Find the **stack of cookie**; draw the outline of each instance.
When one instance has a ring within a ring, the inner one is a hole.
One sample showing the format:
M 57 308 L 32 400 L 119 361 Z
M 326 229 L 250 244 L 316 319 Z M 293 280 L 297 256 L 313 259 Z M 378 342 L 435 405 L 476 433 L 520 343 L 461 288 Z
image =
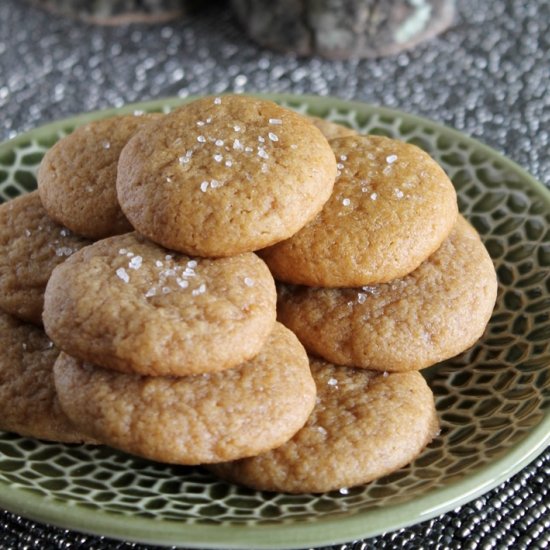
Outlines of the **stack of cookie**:
M 331 144 L 338 160 L 340 172 L 331 198 L 317 218 L 290 239 L 264 250 L 261 254 L 277 280 L 299 286 L 281 286 L 279 297 L 279 314 L 281 321 L 295 332 L 308 351 L 336 363 L 383 371 L 404 371 L 419 370 L 451 357 L 468 348 L 481 336 L 491 314 L 496 296 L 496 276 L 490 257 L 475 231 L 458 213 L 454 188 L 444 172 L 431 157 L 413 145 L 377 136 L 356 136 L 332 140 Z
M 19 197 L 0 206 L 0 319 L 3 352 L 0 356 L 0 429 L 43 439 L 65 442 L 95 441 L 76 428 L 61 409 L 54 386 L 53 365 L 60 353 L 41 328 L 45 288 L 53 270 L 70 256 L 96 239 L 132 229 L 118 206 L 115 186 L 118 158 L 123 147 L 138 128 L 161 115 L 145 115 L 141 117 L 123 116 L 91 123 L 77 130 L 50 150 L 40 172 L 41 197 L 37 191 Z
M 126 143 L 119 156 L 116 182 L 109 181 L 109 193 L 118 195 L 120 219 L 140 232 L 108 237 L 76 253 L 53 272 L 46 289 L 43 318 L 46 331 L 62 352 L 54 367 L 56 386 L 61 405 L 74 424 L 90 437 L 123 450 L 159 461 L 184 464 L 221 462 L 254 455 L 282 445 L 304 425 L 314 405 L 316 392 L 305 351 L 291 331 L 276 323 L 276 295 L 274 281 L 266 265 L 252 251 L 288 238 L 310 221 L 331 195 L 337 165 L 323 133 L 299 115 L 271 103 L 236 97 L 226 100 L 207 98 L 146 124 Z M 39 189 L 45 205 L 74 213 L 91 208 L 60 188 L 58 179 L 68 163 L 83 162 L 62 143 L 47 154 L 39 172 Z M 92 139 L 113 147 L 106 135 Z
M 210 467 L 219 476 L 260 489 L 291 492 L 320 491 L 360 484 L 389 473 L 409 462 L 430 441 L 438 427 L 431 394 L 418 370 L 450 357 L 468 348 L 481 336 L 491 314 L 496 297 L 496 278 L 493 263 L 474 229 L 458 214 L 455 190 L 441 167 L 417 147 L 380 136 L 343 135 L 329 141 L 338 161 L 338 173 L 332 196 L 317 217 L 291 238 L 259 252 L 278 281 L 278 315 L 281 322 L 294 331 L 309 353 L 319 357 L 312 364 L 320 401 L 305 427 L 288 444 L 260 456 Z
M 495 300 L 495 271 L 476 233 L 457 213 L 455 189 L 439 166 L 418 148 L 385 138 L 365 136 L 318 119 L 309 119 L 268 101 L 238 96 L 200 99 L 166 115 L 116 117 L 84 126 L 54 146 L 45 156 L 38 175 L 40 197 L 33 195 L 37 212 L 43 205 L 62 235 L 76 239 L 76 244 L 58 243 L 57 268 L 49 264 L 41 276 L 49 281 L 43 298 L 44 280 L 37 290 L 32 320 L 39 322 L 44 299 L 43 321 L 47 334 L 61 351 L 54 368 L 55 382 L 48 391 L 77 440 L 95 440 L 150 459 L 178 464 L 206 464 L 220 476 L 260 489 L 294 492 L 317 492 L 364 483 L 406 465 L 431 441 L 438 428 L 433 396 L 418 370 L 462 351 L 481 335 Z M 0 258 L 0 285 L 4 274 L 20 263 L 16 250 L 8 260 Z M 27 218 L 18 216 L 19 222 L 10 222 L 18 236 L 28 228 Z M 276 322 L 276 294 L 273 276 L 279 281 L 277 312 L 283 325 Z M 27 433 L 15 422 L 1 428 Z M 101 241 L 80 240 L 70 232 Z

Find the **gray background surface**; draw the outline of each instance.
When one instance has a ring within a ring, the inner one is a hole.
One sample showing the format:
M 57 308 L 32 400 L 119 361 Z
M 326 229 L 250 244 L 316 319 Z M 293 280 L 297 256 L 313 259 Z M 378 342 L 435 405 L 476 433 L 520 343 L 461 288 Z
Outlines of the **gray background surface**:
M 442 122 L 482 141 L 521 165 L 543 183 L 550 187 L 549 133 L 550 129 L 550 3 L 546 0 L 460 0 L 454 25 L 440 37 L 413 50 L 382 60 L 325 61 L 318 58 L 302 59 L 266 51 L 247 40 L 227 9 L 210 7 L 202 13 L 171 23 L 152 26 L 97 27 L 57 17 L 25 4 L 23 0 L 0 0 L 0 139 L 6 139 L 44 123 L 82 112 L 155 98 L 230 91 L 307 93 L 338 96 L 396 108 Z M 450 513 L 415 526 L 340 548 L 546 548 L 550 543 L 550 449 L 506 483 L 482 497 Z M 0 548 L 28 548 L 146 548 L 52 528 L 0 511 Z

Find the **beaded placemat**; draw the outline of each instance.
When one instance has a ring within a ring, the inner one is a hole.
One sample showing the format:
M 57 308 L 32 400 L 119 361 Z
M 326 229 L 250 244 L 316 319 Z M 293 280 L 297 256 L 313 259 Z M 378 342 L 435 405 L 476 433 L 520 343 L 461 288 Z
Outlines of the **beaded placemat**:
M 445 123 L 484 142 L 513 159 L 546 185 L 550 185 L 548 59 L 549 42 L 545 25 L 550 18 L 550 4 L 541 1 L 501 0 L 459 2 L 456 23 L 441 37 L 395 57 L 376 60 L 330 62 L 317 59 L 300 59 L 263 50 L 247 40 L 227 10 L 220 7 L 165 25 L 103 28 L 54 17 L 19 0 L 3 0 L 0 6 L 0 137 L 7 138 L 43 123 L 77 113 L 158 97 L 234 91 L 285 92 L 331 95 L 394 107 Z M 503 485 L 455 511 L 418 525 L 340 548 L 503 548 L 542 548 L 550 543 L 549 497 L 550 450 Z M 0 541 L 2 548 L 147 548 L 138 544 L 122 543 L 53 528 L 0 512 Z

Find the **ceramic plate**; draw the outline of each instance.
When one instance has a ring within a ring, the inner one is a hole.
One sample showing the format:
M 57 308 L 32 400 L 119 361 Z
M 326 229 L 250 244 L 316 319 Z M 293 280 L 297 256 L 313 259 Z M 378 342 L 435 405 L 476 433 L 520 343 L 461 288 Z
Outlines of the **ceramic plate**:
M 550 442 L 550 297 L 550 251 L 549 244 L 550 193 L 518 166 L 482 144 L 433 122 L 396 111 L 334 99 L 297 96 L 274 96 L 276 100 L 302 112 L 322 116 L 364 132 L 387 135 L 420 145 L 444 167 L 457 188 L 460 209 L 479 231 L 495 263 L 499 279 L 498 302 L 484 338 L 468 352 L 424 372 L 436 397 L 442 428 L 441 434 L 417 460 L 406 468 L 366 486 L 318 495 L 292 495 L 256 492 L 218 481 L 202 470 L 156 464 L 103 447 L 49 444 L 0 432 L 0 506 L 27 517 L 76 530 L 135 541 L 206 548 L 296 548 L 337 543 L 370 536 L 422 521 L 451 509 L 488 491 L 534 459 Z M 0 145 L 0 196 L 5 200 L 34 189 L 37 164 L 48 147 L 81 123 L 118 112 L 168 111 L 183 100 L 158 101 L 79 116 L 44 126 Z

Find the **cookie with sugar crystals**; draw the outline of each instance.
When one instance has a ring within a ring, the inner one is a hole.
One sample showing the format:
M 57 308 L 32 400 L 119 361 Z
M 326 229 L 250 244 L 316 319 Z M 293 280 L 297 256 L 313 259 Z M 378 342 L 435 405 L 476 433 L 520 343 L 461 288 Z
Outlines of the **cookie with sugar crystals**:
M 92 244 L 90 240 L 77 236 L 69 230 L 53 221 L 47 214 L 42 205 L 37 191 L 16 198 L 0 206 L 0 308 L 25 321 L 41 325 L 45 289 L 52 270 L 69 256 L 83 247 Z
M 53 366 L 59 352 L 41 329 L 33 325 L 22 322 L 4 312 L 0 312 L 0 387 L 0 430 L 12 432 L 25 436 L 54 441 L 74 443 L 88 441 L 92 442 L 91 438 L 80 433 L 67 417 L 60 407 L 55 390 L 53 374 Z
M 188 254 L 212 257 L 229 256 L 262 248 L 287 238 L 294 234 L 316 215 L 330 196 L 336 174 L 336 162 L 327 140 L 317 128 L 303 116 L 265 100 L 242 96 L 224 96 L 220 98 L 207 97 L 185 105 L 135 135 L 121 153 L 118 170 L 117 189 L 121 207 L 132 224 L 138 231 L 159 244 Z
M 338 161 L 339 175 L 335 184 L 333 194 L 318 216 L 294 236 L 260 252 L 277 279 L 288 283 L 327 287 L 359 286 L 385 282 L 405 276 L 435 251 L 450 232 L 456 220 L 458 210 L 455 189 L 441 167 L 425 152 L 413 145 L 384 137 L 360 135 L 332 140 L 331 144 Z
M 116 191 L 117 164 L 121 150 L 136 131 L 163 115 L 159 114 L 144 114 L 142 115 L 122 115 L 94 121 L 78 128 L 73 132 L 59 141 L 46 153 L 40 165 L 37 176 L 39 192 L 45 209 L 52 218 L 78 234 L 89 238 L 98 239 L 130 231 L 132 227 L 123 214 L 118 203 Z
M 320 129 L 324 136 L 329 140 L 344 137 L 354 136 L 358 135 L 358 132 L 348 127 L 341 124 L 330 121 L 319 117 L 313 116 L 308 116 L 308 118 L 316 127 Z
M 46 290 L 43 319 L 46 331 L 59 348 L 82 360 L 121 371 L 152 375 L 184 375 L 227 369 L 251 358 L 260 351 L 275 322 L 276 293 L 273 279 L 265 263 L 252 253 L 218 259 L 194 258 L 166 250 L 133 232 L 100 241 L 74 255 L 66 262 L 54 270 Z
M 430 442 L 437 433 L 438 423 L 432 392 L 418 372 L 384 374 L 355 368 L 338 366 L 311 358 L 311 368 L 318 392 L 317 403 L 305 426 L 289 441 L 278 448 L 254 457 L 209 466 L 209 470 L 225 479 L 257 489 L 293 493 L 319 493 L 363 484 L 388 474 L 410 463 Z
M 354 288 L 331 289 L 298 287 L 280 287 L 278 310 L 279 320 L 295 332 L 308 351 L 336 363 L 379 370 L 404 371 L 423 368 L 456 355 L 470 347 L 481 337 L 492 313 L 497 293 L 497 280 L 493 263 L 475 230 L 460 215 L 455 228 L 437 251 L 408 276 L 385 284 Z
M 316 389 L 311 374 L 306 353 L 294 335 L 277 323 L 260 353 L 244 364 L 222 372 L 182 377 L 152 377 L 120 373 L 83 363 L 62 353 L 55 365 L 55 383 L 63 409 L 75 424 L 92 436 L 112 446 L 137 455 L 163 462 L 185 464 L 201 464 L 235 459 L 260 453 L 284 443 L 304 425 L 315 403 Z

